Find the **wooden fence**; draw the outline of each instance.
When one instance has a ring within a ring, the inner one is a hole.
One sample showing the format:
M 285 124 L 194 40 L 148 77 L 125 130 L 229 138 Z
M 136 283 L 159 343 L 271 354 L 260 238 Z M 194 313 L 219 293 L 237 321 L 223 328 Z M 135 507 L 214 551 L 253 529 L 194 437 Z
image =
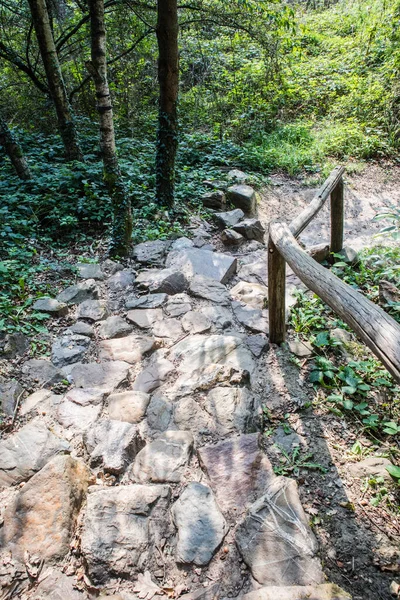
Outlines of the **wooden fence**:
M 287 263 L 303 283 L 320 297 L 345 322 L 354 330 L 363 341 L 382 362 L 395 379 L 400 382 L 400 325 L 382 309 L 353 288 L 342 281 L 329 270 L 318 263 L 301 248 L 296 239 L 321 209 L 330 195 L 331 227 L 330 252 L 338 253 L 343 247 L 344 205 L 343 167 L 337 167 L 332 172 L 309 205 L 288 225 L 282 222 L 272 222 L 269 227 L 268 264 L 269 328 L 270 342 L 278 344 L 285 342 L 286 332 L 285 303 L 285 272 Z

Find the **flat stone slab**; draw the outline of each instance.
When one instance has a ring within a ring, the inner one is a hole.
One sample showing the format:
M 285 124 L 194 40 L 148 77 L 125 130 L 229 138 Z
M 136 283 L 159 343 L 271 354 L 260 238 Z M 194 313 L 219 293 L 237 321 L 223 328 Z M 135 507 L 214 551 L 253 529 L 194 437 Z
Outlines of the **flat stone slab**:
M 160 386 L 171 372 L 174 371 L 174 366 L 170 361 L 163 357 L 156 354 L 155 352 L 149 365 L 138 374 L 132 387 L 133 390 L 141 391 L 146 393 L 150 393 Z
M 58 456 L 41 469 L 21 490 L 6 509 L 4 516 L 3 540 L 7 548 L 11 550 L 13 557 L 25 562 L 24 552 L 28 551 L 37 555 L 47 563 L 62 559 L 67 555 L 70 549 L 70 544 L 79 511 L 85 498 L 90 476 L 90 472 L 84 463 L 69 456 Z
M 35 593 L 34 600 L 56 600 L 86 600 L 86 595 L 78 590 L 74 587 L 75 581 L 74 577 L 69 577 L 59 571 L 47 569 L 44 573 L 42 572 L 39 577 L 40 584 L 35 589 Z
M 220 227 L 224 229 L 226 228 L 230 228 L 237 223 L 242 220 L 244 216 L 244 212 L 239 208 L 230 211 L 215 213 L 213 217 Z
M 203 333 L 207 331 L 211 328 L 211 320 L 203 314 L 199 312 L 195 311 L 188 311 L 182 318 L 181 322 L 184 330 L 192 334 L 196 334 Z
M 248 329 L 256 333 L 268 333 L 269 327 L 268 311 L 263 311 L 257 308 L 252 307 L 237 301 L 233 301 L 232 304 L 232 310 L 237 320 Z
M 158 485 L 128 485 L 97 490 L 93 490 L 88 496 L 87 505 L 81 541 L 82 553 L 88 566 L 89 576 L 94 583 L 102 583 L 114 576 L 126 578 L 145 567 L 149 556 L 157 552 L 152 539 L 151 531 L 154 527 L 154 521 L 161 523 L 164 506 L 168 502 L 170 491 L 168 486 Z M 164 515 L 165 522 L 168 515 Z M 160 532 L 162 536 L 162 526 Z
M 111 394 L 108 398 L 108 410 L 109 418 L 113 420 L 124 421 L 131 423 L 138 423 L 143 420 L 150 400 L 150 395 L 143 392 L 129 390 L 129 391 Z
M 211 320 L 212 323 L 217 329 L 224 330 L 232 326 L 233 322 L 233 314 L 230 308 L 226 308 L 221 306 L 207 306 L 201 308 L 200 311 L 201 313 Z
M 148 406 L 146 415 L 148 424 L 151 429 L 160 432 L 167 430 L 170 423 L 173 409 L 172 403 L 169 399 L 162 395 L 154 394 Z
M 79 263 L 76 265 L 78 272 L 78 276 L 83 279 L 104 280 L 105 277 L 99 264 L 91 263 Z
M 93 321 L 99 321 L 104 319 L 108 316 L 108 311 L 106 303 L 102 301 L 98 300 L 86 300 L 79 304 L 77 311 L 77 318 L 87 319 Z
M 40 419 L 34 419 L 17 432 L 6 439 L 0 442 L 0 486 L 9 486 L 27 480 L 43 467 L 56 454 L 62 452 L 68 452 L 70 448 L 69 444 L 52 433 Z
M 193 435 L 188 431 L 167 431 L 154 441 L 144 447 L 138 454 L 129 475 L 139 482 L 153 482 L 157 483 L 172 482 L 177 483 L 181 480 L 184 469 L 189 461 L 193 447 Z
M 108 288 L 113 292 L 125 291 L 133 285 L 135 278 L 131 270 L 127 269 L 123 269 L 115 273 L 115 274 L 108 278 L 107 283 Z
M 101 360 L 120 361 L 124 361 L 130 364 L 134 364 L 141 361 L 145 355 L 151 352 L 156 346 L 155 340 L 152 338 L 132 334 L 123 338 L 117 338 L 108 340 L 104 340 L 99 343 L 99 357 Z
M 226 206 L 226 197 L 224 192 L 220 190 L 214 190 L 216 191 L 211 191 L 204 193 L 201 197 L 201 199 L 203 206 L 213 209 L 220 210 L 224 209 Z
M 232 276 L 236 273 L 237 263 L 236 258 L 220 253 L 195 248 L 191 248 L 180 252 L 170 252 L 166 262 L 167 266 L 179 271 L 185 275 L 189 279 L 197 275 L 201 275 L 215 280 L 221 283 L 227 283 Z
M 260 450 L 258 442 L 259 433 L 252 433 L 222 441 L 215 445 L 207 445 L 198 450 L 200 463 L 208 476 L 219 503 L 224 512 L 235 511 L 236 516 L 259 496 L 264 493 L 266 486 L 274 477 L 272 465 L 265 454 Z
M 155 322 L 152 330 L 154 336 L 158 337 L 165 338 L 174 342 L 183 337 L 184 333 L 181 324 L 180 320 L 172 318 L 159 320 Z
M 97 422 L 95 426 L 84 433 L 83 441 L 86 449 L 90 457 L 90 465 L 93 467 L 100 467 L 106 472 L 113 474 L 118 475 L 124 472 L 128 464 L 135 458 L 137 454 L 144 445 L 144 442 L 139 433 L 137 426 L 124 422 L 105 419 Z
M 256 309 L 266 309 L 268 298 L 268 288 L 261 284 L 250 282 L 241 281 L 230 290 L 231 297 L 240 302 L 247 304 Z
M 123 337 L 129 334 L 133 330 L 132 326 L 128 323 L 121 316 L 113 315 L 115 316 L 108 317 L 101 325 L 99 329 L 99 334 L 101 338 L 106 339 L 111 339 L 116 338 Z
M 157 265 L 161 265 L 163 264 L 167 249 L 170 245 L 170 241 L 155 240 L 141 243 L 136 245 L 133 250 L 133 257 L 139 262 L 143 264 Z
M 245 238 L 241 234 L 237 232 L 232 229 L 226 229 L 222 231 L 220 236 L 223 243 L 228 246 L 237 246 L 241 245 L 244 241 Z
M 224 387 L 214 387 L 208 394 L 204 404 L 204 409 L 210 414 L 219 434 L 224 435 L 235 431 L 244 432 L 254 429 L 254 395 L 246 388 Z
M 265 230 L 258 219 L 247 219 L 242 221 L 241 221 L 232 227 L 233 230 L 241 235 L 245 238 L 249 240 L 255 240 L 262 243 L 264 242 L 264 238 Z
M 143 271 L 137 277 L 136 282 L 139 286 L 154 294 L 159 293 L 164 293 L 172 295 L 184 292 L 188 286 L 188 281 L 185 273 L 181 269 L 174 267 L 164 269 Z
M 299 499 L 296 481 L 281 477 L 275 477 L 268 485 L 263 496 L 256 501 L 250 508 L 247 515 L 236 531 L 236 542 L 243 559 L 250 569 L 253 576 L 258 582 L 264 585 L 312 585 L 324 582 L 324 577 L 319 560 L 315 557 L 318 547 L 316 539 L 309 525 Z
M 75 323 L 65 331 L 65 333 L 69 332 L 78 334 L 79 335 L 83 335 L 92 338 L 94 335 L 94 331 L 92 326 L 87 323 L 83 321 L 78 321 Z
M 269 342 L 267 336 L 262 334 L 258 334 L 254 335 L 246 337 L 246 344 L 249 348 L 255 357 L 259 358 L 263 352 L 269 350 Z
M 0 411 L 8 416 L 12 416 L 18 399 L 23 393 L 24 389 L 18 381 L 12 380 L 4 383 L 0 383 Z
M 370 456 L 365 459 L 356 463 L 347 463 L 346 468 L 352 476 L 361 479 L 375 477 L 382 477 L 387 480 L 391 480 L 391 477 L 386 468 L 392 464 L 389 459 L 377 456 Z
M 70 306 L 78 304 L 86 300 L 97 299 L 99 295 L 99 291 L 94 279 L 89 279 L 75 285 L 70 286 L 66 288 L 61 292 L 57 296 L 57 300 Z
M 127 314 L 127 319 L 135 325 L 140 328 L 145 329 L 152 327 L 154 323 L 155 323 L 163 318 L 163 311 L 159 307 L 154 309 L 138 309 L 130 310 Z
M 211 363 L 190 371 L 185 371 L 178 377 L 173 385 L 168 391 L 172 398 L 177 398 L 200 391 L 204 392 L 218 385 L 236 385 L 247 384 L 249 381 L 249 373 L 247 370 L 237 369 L 235 367 L 213 363 Z
M 229 305 L 229 294 L 225 286 L 214 279 L 200 275 L 194 276 L 189 285 L 189 291 L 192 296 L 203 298 L 215 303 L 225 305 Z
M 128 298 L 126 301 L 126 309 L 134 309 L 138 308 L 143 309 L 158 308 L 162 306 L 167 301 L 168 295 L 165 293 L 158 293 L 154 294 L 149 294 L 141 296 L 138 298 Z
M 341 588 L 335 584 L 327 583 L 328 584 L 297 586 L 273 586 L 263 587 L 238 597 L 237 600 L 351 600 L 351 596 Z
M 38 408 L 40 409 L 47 400 L 52 396 L 52 391 L 44 389 L 40 389 L 33 393 L 23 400 L 20 404 L 19 415 L 23 416 L 29 413 L 29 412 Z
M 247 282 L 252 282 L 262 284 L 268 287 L 267 255 L 264 260 L 259 260 L 249 263 L 245 264 L 239 268 L 238 273 L 238 278 Z
M 81 433 L 91 428 L 98 419 L 102 410 L 103 401 L 105 393 L 98 389 L 88 389 L 74 388 L 65 394 L 61 402 L 58 404 L 55 417 L 60 424 L 67 429 L 71 428 L 77 433 Z
M 308 357 L 312 355 L 313 351 L 312 345 L 310 343 L 297 340 L 293 340 L 288 342 L 288 346 L 291 353 L 301 358 Z
M 165 311 L 169 317 L 177 317 L 181 316 L 185 314 L 192 309 L 192 306 L 190 298 L 185 292 L 181 294 L 177 294 L 169 298 L 168 302 L 165 306 Z
M 61 367 L 81 361 L 88 349 L 90 344 L 90 338 L 88 337 L 72 333 L 68 333 L 56 339 L 52 345 L 51 356 L 52 363 L 57 367 Z
M 179 563 L 194 564 L 198 566 L 203 566 L 208 564 L 215 552 L 221 544 L 227 531 L 226 521 L 221 513 L 210 488 L 199 483 L 189 483 L 189 484 L 171 510 L 172 518 L 178 531 L 178 535 L 175 560 Z
M 58 300 L 48 297 L 42 297 L 35 301 L 31 308 L 39 312 L 47 313 L 52 316 L 59 317 L 64 317 L 68 312 L 68 306 L 64 303 L 58 301 Z
M 130 364 L 122 361 L 112 361 L 100 363 L 77 363 L 63 368 L 64 377 L 66 378 L 77 387 L 86 388 L 99 388 L 107 392 L 111 392 L 118 388 L 123 382 L 127 380 L 130 367 Z

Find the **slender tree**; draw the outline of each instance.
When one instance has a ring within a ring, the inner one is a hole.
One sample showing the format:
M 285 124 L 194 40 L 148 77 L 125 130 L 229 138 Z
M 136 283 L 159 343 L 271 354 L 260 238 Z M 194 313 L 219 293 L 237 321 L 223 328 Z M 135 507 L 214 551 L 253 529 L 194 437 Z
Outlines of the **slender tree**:
M 31 175 L 28 163 L 16 138 L 9 128 L 5 120 L 0 116 L 0 146 L 2 146 L 10 159 L 14 167 L 19 178 L 23 180 L 27 180 L 31 178 Z
M 68 160 L 82 160 L 82 155 L 80 148 L 71 107 L 69 103 L 65 85 L 56 49 L 52 31 L 51 23 L 45 0 L 28 0 L 32 16 L 33 23 L 48 83 L 50 94 L 55 105 L 60 133 L 63 141 L 66 156 Z
M 178 65 L 178 21 L 177 0 L 158 0 L 158 17 L 156 30 L 158 45 L 159 114 L 157 140 L 156 169 L 156 199 L 160 205 L 172 207 L 174 199 L 175 161 L 178 143 L 177 130 L 178 126 L 177 119 L 177 105 L 179 80 Z
M 116 150 L 112 104 L 107 77 L 106 46 L 106 32 L 104 16 L 104 0 L 88 0 L 91 32 L 91 61 L 86 63 L 87 68 L 94 81 L 100 125 L 100 143 L 103 161 L 104 179 L 112 201 L 113 221 L 113 227 L 112 242 L 110 251 L 111 255 L 127 255 L 130 246 L 132 231 L 132 216 L 130 199 L 122 180 Z

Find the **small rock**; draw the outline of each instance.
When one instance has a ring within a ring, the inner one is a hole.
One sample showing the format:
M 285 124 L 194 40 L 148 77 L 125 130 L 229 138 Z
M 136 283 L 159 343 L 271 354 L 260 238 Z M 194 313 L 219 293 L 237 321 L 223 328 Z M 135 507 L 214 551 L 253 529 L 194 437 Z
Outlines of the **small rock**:
M 344 345 L 348 344 L 352 339 L 352 334 L 348 331 L 340 328 L 336 328 L 330 331 L 330 338 Z
M 269 343 L 268 339 L 265 335 L 261 334 L 251 335 L 246 338 L 246 343 L 249 348 L 255 357 L 259 358 L 263 352 L 269 350 Z
M 70 543 L 74 530 L 79 511 L 85 499 L 90 476 L 90 472 L 83 463 L 69 456 L 60 456 L 54 458 L 24 486 L 7 508 L 4 517 L 4 540 L 14 557 L 25 563 L 25 552 L 33 552 L 46 562 L 53 562 L 64 558 L 70 550 Z
M 127 319 L 137 326 L 144 329 L 152 327 L 154 323 L 155 323 L 163 318 L 163 313 L 162 309 L 135 309 L 127 312 Z
M 109 277 L 113 275 L 117 272 L 123 270 L 123 265 L 114 261 L 111 260 L 111 259 L 107 259 L 102 263 L 101 267 L 104 274 Z
M 107 281 L 107 285 L 109 289 L 113 292 L 124 291 L 128 288 L 132 286 L 135 280 L 133 273 L 128 268 L 123 270 L 119 271 L 110 277 Z
M 183 327 L 185 331 L 193 334 L 200 333 L 207 331 L 211 328 L 211 321 L 205 315 L 195 311 L 188 311 L 183 317 L 181 322 Z
M 216 213 L 213 216 L 214 219 L 220 227 L 229 229 L 233 226 L 237 224 L 244 216 L 244 212 L 240 209 L 236 209 L 231 211 L 226 212 Z
M 180 251 L 187 248 L 193 247 L 193 241 L 186 237 L 182 237 L 173 241 L 171 245 L 171 251 Z
M 183 332 L 180 321 L 176 319 L 171 318 L 167 319 L 160 320 L 155 323 L 153 327 L 153 334 L 157 337 L 167 338 L 174 342 L 181 338 L 184 332 Z
M 199 275 L 195 275 L 191 281 L 189 287 L 189 291 L 193 296 L 203 298 L 219 304 L 229 304 L 229 295 L 225 286 L 211 278 L 206 277 Z
M 162 266 L 164 261 L 165 256 L 168 248 L 169 248 L 170 242 L 166 241 L 158 240 L 141 243 L 135 246 L 133 252 L 133 257 L 139 262 L 143 264 L 153 265 L 157 265 Z
M 360 261 L 358 252 L 352 247 L 348 245 L 345 245 L 341 251 L 340 250 L 339 254 L 344 262 L 348 263 L 353 266 L 357 266 L 358 265 Z
M 216 385 L 225 383 L 229 385 L 247 384 L 249 380 L 249 372 L 245 370 L 229 366 L 211 363 L 200 367 L 191 371 L 187 370 L 180 375 L 175 382 L 171 390 L 175 398 L 195 393 L 197 391 L 205 391 L 210 389 Z M 190 422 L 188 426 L 190 429 Z
M 66 304 L 69 306 L 79 304 L 84 301 L 98 299 L 99 295 L 99 291 L 94 279 L 89 279 L 85 281 L 68 287 L 58 294 L 57 299 L 58 301 Z
M 0 411 L 6 415 L 11 417 L 13 414 L 18 400 L 21 396 L 24 391 L 24 389 L 19 382 L 15 380 L 12 380 L 8 382 L 0 383 Z
M 189 461 L 193 447 L 193 436 L 190 432 L 184 431 L 167 431 L 154 441 L 144 447 L 138 454 L 128 477 L 133 477 L 140 482 L 151 482 L 156 483 L 171 482 L 176 483 L 180 482 L 183 474 L 183 470 Z
M 52 392 L 50 390 L 42 389 L 37 391 L 30 395 L 22 401 L 20 408 L 20 415 L 23 416 L 27 414 L 31 411 L 35 409 L 41 410 L 45 402 L 52 396 Z
M 254 428 L 254 398 L 250 391 L 245 388 L 223 387 L 214 387 L 208 394 L 204 404 L 204 408 L 210 415 L 220 434 L 225 435 L 234 431 L 246 432 Z
M 268 313 L 269 312 L 250 307 L 240 302 L 234 301 L 232 305 L 233 312 L 238 321 L 243 325 L 252 331 L 258 333 L 268 333 L 269 328 Z
M 3 338 L 0 333 L 0 356 L 11 359 L 15 358 L 17 356 L 22 356 L 29 348 L 29 338 L 24 334 L 18 332 L 5 335 Z
M 35 590 L 32 600 L 86 600 L 86 595 L 79 591 L 74 587 L 75 583 L 75 579 L 66 575 L 60 571 L 50 570 L 48 569 L 39 576 L 40 583 Z
M 43 422 L 38 419 L 34 419 L 17 432 L 6 439 L 0 442 L 0 486 L 8 486 L 28 479 L 38 471 L 57 453 L 69 451 L 69 444 L 57 437 L 49 431 Z
M 265 309 L 268 301 L 268 288 L 265 286 L 257 283 L 241 281 L 231 289 L 230 293 L 233 298 L 243 303 L 248 304 L 254 308 L 261 309 Z
M 111 339 L 116 338 L 123 337 L 129 334 L 132 330 L 132 326 L 127 323 L 122 317 L 118 316 L 111 316 L 106 319 L 101 325 L 99 329 L 99 334 L 101 338 L 106 339 Z
M 168 399 L 162 396 L 153 395 L 147 409 L 147 422 L 151 429 L 158 431 L 165 431 L 168 427 L 170 423 L 173 409 L 172 404 Z
M 127 380 L 130 366 L 128 363 L 120 361 L 113 361 L 101 363 L 90 363 L 86 364 L 80 363 L 73 364 L 63 368 L 63 372 L 66 378 L 77 387 L 86 388 L 96 388 L 104 390 L 106 392 L 111 392 Z
M 225 193 L 219 189 L 214 191 L 208 192 L 202 195 L 201 199 L 203 206 L 213 209 L 218 210 L 223 210 L 226 206 L 226 200 Z
M 228 176 L 228 179 L 235 180 L 241 183 L 244 183 L 248 178 L 248 176 L 242 171 L 238 169 L 233 169 L 228 172 L 227 178 Z
M 105 393 L 98 389 L 84 389 L 76 388 L 67 392 L 57 407 L 56 414 L 57 421 L 65 428 L 71 428 L 76 432 L 81 433 L 91 428 L 95 423 L 99 417 L 102 410 L 103 401 Z
M 200 309 L 201 313 L 211 320 L 211 321 L 216 328 L 224 330 L 232 326 L 233 316 L 231 310 L 227 308 L 219 306 L 207 306 Z
M 68 312 L 68 307 L 67 305 L 49 297 L 42 297 L 35 301 L 31 309 L 41 312 L 47 313 L 55 317 L 64 317 Z
M 165 293 L 160 293 L 156 294 L 150 294 L 142 296 L 138 298 L 128 298 L 126 301 L 126 309 L 134 309 L 138 308 L 143 309 L 158 308 L 162 306 L 167 301 L 168 295 Z
M 392 283 L 388 281 L 382 280 L 379 283 L 379 298 L 381 302 L 387 304 L 396 303 L 400 303 L 400 290 Z
M 183 315 L 192 309 L 192 307 L 189 296 L 185 293 L 177 294 L 171 297 L 168 301 L 165 307 L 165 310 L 168 315 L 172 317 L 178 317 Z
M 378 477 L 382 477 L 387 480 L 391 480 L 391 475 L 387 472 L 386 467 L 392 464 L 387 458 L 376 456 L 370 456 L 360 462 L 347 464 L 347 469 L 353 477 L 361 479 L 368 477 L 374 478 Z
M 288 342 L 288 346 L 291 353 L 295 354 L 298 358 L 305 358 L 311 356 L 313 352 L 312 346 L 310 343 L 297 340 L 292 341 Z
M 124 421 L 134 424 L 143 420 L 150 400 L 149 394 L 136 391 L 127 391 L 125 392 L 111 394 L 108 399 L 108 415 L 111 420 Z
M 71 333 L 69 334 L 65 334 L 61 337 L 56 339 L 52 345 L 51 354 L 51 358 L 54 365 L 58 367 L 62 367 L 79 361 L 83 358 L 90 345 L 90 338 L 76 334 Z
M 230 245 L 237 246 L 241 245 L 244 241 L 244 237 L 239 233 L 231 229 L 225 229 L 221 234 L 221 239 L 224 244 L 230 246 Z
M 84 433 L 83 439 L 85 447 L 90 457 L 90 465 L 93 467 L 100 467 L 106 472 L 116 475 L 123 473 L 127 466 L 136 456 L 145 443 L 141 437 L 136 426 L 126 422 L 105 419 L 97 422 L 95 426 Z
M 249 186 L 244 184 L 234 185 L 228 188 L 226 196 L 228 201 L 232 203 L 236 208 L 240 208 L 247 214 L 254 214 L 256 209 L 256 196 L 255 192 L 253 188 Z
M 265 260 L 261 260 L 250 263 L 245 264 L 241 266 L 238 273 L 238 277 L 246 282 L 246 283 L 251 282 L 264 284 L 266 287 L 268 284 L 267 260 L 267 256 L 265 256 Z
M 187 278 L 183 272 L 174 268 L 166 268 L 168 269 L 142 271 L 137 278 L 136 283 L 140 286 L 146 289 L 152 293 L 164 293 L 172 295 L 180 293 L 186 290 L 188 286 Z
M 290 454 L 294 447 L 301 446 L 305 442 L 304 438 L 300 437 L 296 432 L 292 431 L 289 433 L 280 425 L 276 430 L 273 435 L 272 441 L 279 449 L 283 448 L 287 452 Z
M 176 562 L 181 563 L 193 563 L 199 566 L 208 565 L 213 555 L 224 539 L 227 529 L 225 520 L 220 511 L 210 488 L 199 483 L 190 483 L 171 509 L 172 518 L 178 530 L 178 535 L 176 551 Z
M 32 381 L 37 382 L 38 385 L 42 387 L 50 387 L 64 379 L 63 373 L 50 362 L 43 359 L 33 359 L 26 361 L 22 368 L 22 373 L 28 377 Z
M 249 240 L 255 240 L 261 243 L 264 243 L 264 238 L 265 230 L 262 226 L 260 221 L 256 219 L 248 219 L 240 222 L 233 226 L 232 229 L 243 236 L 245 238 Z
M 87 323 L 83 321 L 78 321 L 66 330 L 65 333 L 71 332 L 80 335 L 86 336 L 90 338 L 94 337 L 94 331 L 92 326 Z
M 318 245 L 317 245 L 307 248 L 306 252 L 312 258 L 316 261 L 320 263 L 324 262 L 328 257 L 330 252 L 330 248 L 329 244 L 325 244 L 323 243 Z
M 227 283 L 231 277 L 235 274 L 237 266 L 237 260 L 233 257 L 224 254 L 196 248 L 192 248 L 179 252 L 170 252 L 167 258 L 166 264 L 186 277 L 190 279 L 197 275 L 201 275 L 215 280 L 221 283 Z
M 152 392 L 162 384 L 170 373 L 174 370 L 174 365 L 168 360 L 160 356 L 155 352 L 149 365 L 139 373 L 133 385 L 132 389 L 148 393 Z
M 93 263 L 79 263 L 75 266 L 77 266 L 78 272 L 78 276 L 83 279 L 104 280 L 104 275 L 101 269 L 100 265 Z
M 133 334 L 123 338 L 119 338 L 104 340 L 99 343 L 99 358 L 102 360 L 124 361 L 130 364 L 134 364 L 141 361 L 145 355 L 149 353 L 155 348 L 156 344 L 154 339 L 149 337 L 139 336 Z
M 105 302 L 97 300 L 86 300 L 79 304 L 77 311 L 77 318 L 81 318 L 88 319 L 94 321 L 98 321 L 102 320 L 106 318 L 108 314 L 107 306 Z

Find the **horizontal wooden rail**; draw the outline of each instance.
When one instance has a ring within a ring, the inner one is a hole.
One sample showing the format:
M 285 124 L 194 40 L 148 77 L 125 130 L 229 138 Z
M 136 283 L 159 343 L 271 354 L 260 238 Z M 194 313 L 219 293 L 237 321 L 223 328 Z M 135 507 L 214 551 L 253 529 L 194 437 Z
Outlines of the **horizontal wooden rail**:
M 291 227 L 282 223 L 271 223 L 270 228 L 270 238 L 276 250 L 308 288 L 314 292 L 327 304 L 353 329 L 384 365 L 397 381 L 400 381 L 400 325 L 382 309 L 353 288 L 345 283 L 310 257 L 299 245 L 294 236 Z

